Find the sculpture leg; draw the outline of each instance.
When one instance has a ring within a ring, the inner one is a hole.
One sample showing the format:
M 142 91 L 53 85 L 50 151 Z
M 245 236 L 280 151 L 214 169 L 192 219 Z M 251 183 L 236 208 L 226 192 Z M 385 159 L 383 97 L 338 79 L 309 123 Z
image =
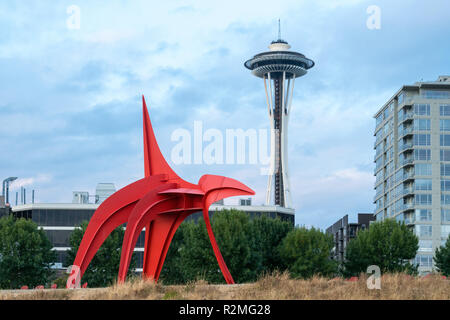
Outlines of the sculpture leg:
M 158 186 L 165 177 L 164 175 L 157 175 L 139 180 L 119 190 L 102 203 L 95 212 L 90 221 L 77 252 L 75 260 L 73 263 L 72 273 L 67 282 L 67 288 L 72 288 L 77 285 L 74 281 L 80 281 L 81 278 L 95 254 L 112 231 L 119 226 L 127 222 L 130 214 L 134 208 L 138 200 L 148 192 Z
M 74 267 L 72 269 L 73 271 L 78 273 L 71 278 L 77 279 L 81 281 L 81 279 L 90 262 L 103 243 L 113 230 L 127 221 L 129 215 L 134 207 L 134 204 L 126 207 L 118 211 L 112 216 L 106 220 L 99 219 L 98 217 L 91 219 L 91 220 L 86 230 L 81 243 L 78 249 L 76 257 L 73 263 Z M 67 288 L 76 286 L 78 284 L 68 281 Z
M 166 184 L 145 195 L 137 204 L 133 211 L 130 215 L 123 242 L 119 272 L 118 281 L 124 283 L 134 249 L 140 233 L 144 226 L 150 225 L 149 230 L 145 232 L 149 234 L 148 238 L 153 239 L 156 237 L 162 237 L 162 247 L 167 236 L 164 236 L 165 230 L 164 231 L 165 226 L 169 226 L 167 233 L 168 233 L 176 217 L 173 217 L 169 219 L 163 219 L 163 215 L 160 213 L 173 210 L 177 203 L 176 199 L 174 197 L 162 196 L 158 194 L 158 192 L 168 188 Z M 150 249 L 150 253 L 145 253 L 146 259 L 150 259 L 153 246 Z M 152 225 L 157 220 L 165 221 L 161 223 L 156 222 L 156 228 Z M 155 236 L 151 235 L 156 232 Z M 170 185 L 172 188 L 174 185 Z
M 159 276 L 158 272 L 161 268 L 170 242 L 169 237 L 172 229 L 177 219 L 177 216 L 172 214 L 160 214 L 157 219 L 152 221 L 149 234 L 148 241 L 146 244 L 146 260 L 144 261 L 143 278 L 157 281 Z
M 179 216 L 172 226 L 172 227 L 166 240 L 159 262 L 158 267 L 155 274 L 155 279 L 158 280 L 167 254 L 169 248 L 172 240 L 176 231 L 180 225 L 189 214 L 192 214 L 189 212 Z
M 217 244 L 211 225 L 208 213 L 208 211 L 203 211 L 203 215 L 210 240 L 215 255 L 221 271 L 228 285 L 229 284 L 234 284 L 234 281 L 221 254 L 220 250 Z

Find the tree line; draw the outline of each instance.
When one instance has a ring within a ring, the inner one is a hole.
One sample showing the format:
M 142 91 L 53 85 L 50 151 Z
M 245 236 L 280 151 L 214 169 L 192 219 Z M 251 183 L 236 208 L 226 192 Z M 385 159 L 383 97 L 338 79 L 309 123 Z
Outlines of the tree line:
M 417 273 L 417 266 L 412 262 L 418 250 L 418 238 L 407 226 L 392 219 L 372 223 L 369 229 L 359 231 L 356 238 L 349 242 L 344 263 L 340 263 L 330 258 L 334 244 L 332 236 L 318 229 L 301 226 L 294 227 L 288 222 L 263 216 L 252 218 L 239 210 L 225 210 L 214 213 L 211 221 L 216 239 L 224 259 L 236 283 L 254 282 L 262 275 L 285 270 L 294 278 L 309 278 L 315 275 L 330 277 L 342 276 L 347 277 L 354 276 L 366 271 L 369 265 L 378 265 L 382 273 L 397 272 Z M 65 278 L 55 279 L 55 272 L 51 267 L 56 258 L 50 242 L 43 231 L 32 220 L 16 219 L 10 216 L 0 219 L 0 288 L 19 288 L 24 285 L 31 288 L 38 285 L 59 282 L 59 287 L 65 286 Z M 203 278 L 210 283 L 225 283 L 212 249 L 203 219 L 183 222 L 175 234 L 170 247 L 159 279 L 165 284 L 183 284 Z M 119 226 L 107 239 L 91 262 L 82 280 L 92 287 L 108 286 L 116 281 L 120 258 L 124 229 Z M 436 250 L 434 260 L 438 271 L 445 275 L 450 276 L 450 237 L 444 246 Z M 73 231 L 70 237 L 70 249 L 67 253 L 67 261 L 73 261 L 87 225 L 85 221 L 81 226 Z M 138 261 L 134 255 L 130 270 L 136 267 Z M 138 276 L 130 271 L 129 277 Z

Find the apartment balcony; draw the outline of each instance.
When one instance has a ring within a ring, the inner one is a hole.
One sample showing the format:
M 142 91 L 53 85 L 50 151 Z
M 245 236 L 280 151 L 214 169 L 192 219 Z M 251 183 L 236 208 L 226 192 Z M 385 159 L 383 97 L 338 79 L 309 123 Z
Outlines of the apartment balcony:
M 375 202 L 384 195 L 384 188 L 383 191 L 377 192 L 373 199 L 373 203 L 377 203 Z
M 400 147 L 399 148 L 399 153 L 405 152 L 408 151 L 412 151 L 414 147 L 413 144 L 414 143 L 407 143 L 405 144 Z
M 379 187 L 377 186 L 381 184 L 385 181 L 384 177 L 383 175 L 383 177 L 375 181 L 374 186 L 374 188 Z
M 409 217 L 405 217 L 404 222 L 406 225 L 410 226 L 415 224 L 415 217 L 413 216 Z
M 404 129 L 400 131 L 398 139 L 403 138 L 413 134 L 413 127 L 409 127 L 409 128 Z
M 400 123 L 413 120 L 414 116 L 414 113 L 413 112 L 409 112 L 404 114 L 400 117 L 399 117 L 398 122 L 400 125 Z
M 374 158 L 374 162 L 376 162 L 378 158 L 384 154 L 383 152 L 379 152 L 378 154 L 375 154 Z
M 404 204 L 400 207 L 400 211 L 405 211 L 414 210 L 415 206 L 415 204 L 413 203 L 406 203 L 408 204 Z
M 413 103 L 413 97 L 406 97 L 402 102 L 398 104 L 398 108 L 401 109 L 405 107 L 412 107 Z
M 405 181 L 414 179 L 414 173 L 410 172 L 412 173 L 407 173 L 403 175 L 403 177 L 401 181 L 405 182 Z
M 407 158 L 409 159 L 405 159 L 399 163 L 399 168 L 403 167 L 410 166 L 414 165 L 414 159 L 412 158 Z
M 414 196 L 414 189 L 412 188 L 406 188 L 402 190 L 401 194 L 404 196 Z
M 379 165 L 375 167 L 374 171 L 374 175 L 377 175 L 378 172 L 383 169 L 386 163 L 384 160 L 379 164 Z
M 377 145 L 383 141 L 383 139 L 387 136 L 385 135 L 387 134 L 383 133 L 375 140 L 374 144 L 374 148 L 376 148 Z

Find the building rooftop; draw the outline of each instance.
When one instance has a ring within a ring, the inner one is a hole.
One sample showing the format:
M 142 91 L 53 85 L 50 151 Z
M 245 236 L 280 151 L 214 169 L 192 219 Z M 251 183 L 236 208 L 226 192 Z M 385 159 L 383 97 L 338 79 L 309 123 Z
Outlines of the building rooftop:
M 373 116 L 375 118 L 384 110 L 387 105 L 391 103 L 393 99 L 397 96 L 403 91 L 423 89 L 450 89 L 450 76 L 444 75 L 440 75 L 437 80 L 433 81 L 422 81 L 416 82 L 411 85 L 404 85 L 390 98 L 387 101 Z
M 96 210 L 100 204 L 82 203 L 35 203 L 33 204 L 27 204 L 15 206 L 12 209 L 13 212 L 40 209 L 52 209 L 75 210 Z M 258 206 L 254 205 L 247 205 L 243 206 L 239 205 L 226 205 L 212 204 L 210 207 L 210 211 L 232 209 L 234 209 L 246 212 L 277 212 L 286 214 L 290 214 L 294 215 L 295 211 L 294 209 L 271 205 L 262 205 Z

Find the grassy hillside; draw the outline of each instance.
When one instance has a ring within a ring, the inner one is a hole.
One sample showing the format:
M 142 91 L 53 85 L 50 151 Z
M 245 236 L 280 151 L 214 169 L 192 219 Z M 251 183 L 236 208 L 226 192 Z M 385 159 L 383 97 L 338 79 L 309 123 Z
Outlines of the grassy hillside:
M 330 279 L 316 277 L 309 280 L 298 280 L 292 279 L 286 274 L 276 274 L 263 277 L 258 281 L 254 283 L 234 285 L 210 285 L 203 281 L 198 281 L 184 286 L 165 286 L 160 283 L 156 284 L 148 281 L 137 280 L 106 288 L 70 290 L 60 289 L 0 291 L 0 299 L 209 299 L 322 299 L 348 299 L 352 300 L 367 299 L 450 299 L 450 280 L 446 280 L 437 274 L 425 278 L 413 277 L 403 274 L 390 274 L 382 276 L 381 283 L 381 290 L 368 290 L 366 283 L 367 279 L 364 275 L 357 281 L 352 282 L 339 278 L 330 280 Z

